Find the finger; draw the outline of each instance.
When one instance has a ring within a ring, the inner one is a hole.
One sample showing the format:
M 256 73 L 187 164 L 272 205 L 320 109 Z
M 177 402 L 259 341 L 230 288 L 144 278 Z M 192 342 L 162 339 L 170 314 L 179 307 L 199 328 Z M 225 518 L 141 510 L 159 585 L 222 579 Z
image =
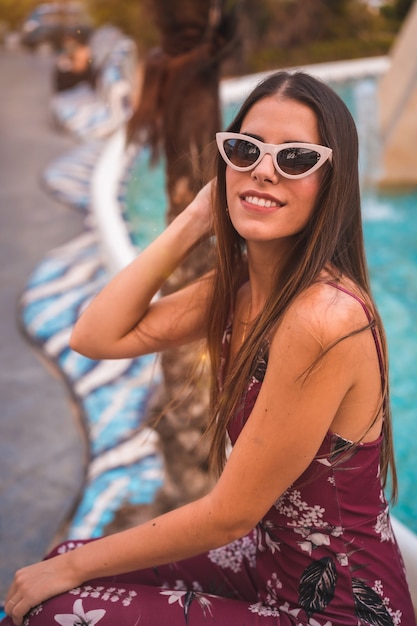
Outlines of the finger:
M 5 604 L 5 608 L 6 614 L 10 616 L 15 626 L 21 626 L 23 618 L 27 611 L 26 609 L 23 609 L 22 604 L 24 604 L 21 600 L 17 600 L 9 599 Z
M 6 599 L 4 607 L 5 607 L 5 612 L 10 615 L 16 605 L 17 605 L 17 601 L 16 601 L 12 599 Z
M 5 612 L 8 616 L 12 618 L 13 623 L 16 624 L 14 613 L 15 612 L 15 608 L 17 605 L 17 601 L 12 600 L 14 599 L 10 599 L 6 601 L 4 606 Z

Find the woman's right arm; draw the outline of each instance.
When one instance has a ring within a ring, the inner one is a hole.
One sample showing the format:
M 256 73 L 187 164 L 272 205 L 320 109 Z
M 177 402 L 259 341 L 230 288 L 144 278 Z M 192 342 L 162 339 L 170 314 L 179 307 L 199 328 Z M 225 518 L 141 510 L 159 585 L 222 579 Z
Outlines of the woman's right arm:
M 75 326 L 70 341 L 71 348 L 92 359 L 126 358 L 163 350 L 204 337 L 206 332 L 207 310 L 212 291 L 212 274 L 208 275 L 175 293 L 151 302 L 154 296 L 166 280 L 187 256 L 195 245 L 212 234 L 212 183 L 208 183 L 199 193 L 185 210 L 177 216 L 158 238 L 154 241 L 131 263 L 118 274 L 94 299 L 81 316 Z

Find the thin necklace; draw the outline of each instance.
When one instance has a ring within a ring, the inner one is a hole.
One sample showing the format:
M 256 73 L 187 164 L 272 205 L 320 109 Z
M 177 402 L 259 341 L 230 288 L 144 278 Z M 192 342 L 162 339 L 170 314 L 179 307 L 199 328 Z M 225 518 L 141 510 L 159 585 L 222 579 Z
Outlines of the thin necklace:
M 245 322 L 243 322 L 243 332 L 242 336 L 241 345 L 244 343 L 247 335 L 247 331 L 249 324 L 249 320 L 251 315 L 252 309 L 252 300 L 250 300 L 248 311 Z

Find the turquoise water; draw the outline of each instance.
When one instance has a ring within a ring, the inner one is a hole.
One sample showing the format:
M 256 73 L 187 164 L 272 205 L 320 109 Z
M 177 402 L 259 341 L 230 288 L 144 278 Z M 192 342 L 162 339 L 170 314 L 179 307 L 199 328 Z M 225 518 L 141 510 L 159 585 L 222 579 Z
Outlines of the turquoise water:
M 373 191 L 368 186 L 363 192 L 363 216 L 366 247 L 374 295 L 386 328 L 390 357 L 390 378 L 394 426 L 394 434 L 400 492 L 399 501 L 394 510 L 396 516 L 417 533 L 417 465 L 414 460 L 414 442 L 417 438 L 417 191 L 386 194 Z M 131 228 L 133 241 L 141 249 L 163 229 L 166 203 L 163 164 L 154 169 L 149 170 L 147 154 L 143 153 L 137 160 L 127 185 L 127 218 Z M 376 121 L 376 102 L 375 81 L 367 79 L 359 81 L 332 85 L 345 101 L 356 120 L 361 141 L 360 170 L 364 181 L 372 177 L 377 160 L 378 148 L 374 125 Z M 224 111 L 225 127 L 237 108 L 235 104 Z

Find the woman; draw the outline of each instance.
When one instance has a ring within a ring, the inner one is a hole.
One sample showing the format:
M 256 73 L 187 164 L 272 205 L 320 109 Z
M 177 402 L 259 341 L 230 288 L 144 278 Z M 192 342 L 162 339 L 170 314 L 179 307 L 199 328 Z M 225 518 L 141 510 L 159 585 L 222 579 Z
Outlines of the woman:
M 370 293 L 363 247 L 357 165 L 357 137 L 354 123 L 344 104 L 330 88 L 306 74 L 278 72 L 261 83 L 247 99 L 227 133 L 218 133 L 219 156 L 216 183 L 206 186 L 183 213 L 94 299 L 75 327 L 71 347 L 94 359 L 132 357 L 207 337 L 212 367 L 211 460 L 220 477 L 209 495 L 137 527 L 78 547 L 64 543 L 47 561 L 19 570 L 9 591 L 5 609 L 18 625 L 30 609 L 26 624 L 144 624 L 327 626 L 415 624 L 401 556 L 393 535 L 383 488 L 390 465 L 395 480 L 388 392 L 386 351 L 382 325 Z M 165 279 L 198 243 L 215 230 L 218 255 L 216 268 L 204 278 L 169 296 L 152 301 Z M 233 447 L 226 461 L 229 438 Z

